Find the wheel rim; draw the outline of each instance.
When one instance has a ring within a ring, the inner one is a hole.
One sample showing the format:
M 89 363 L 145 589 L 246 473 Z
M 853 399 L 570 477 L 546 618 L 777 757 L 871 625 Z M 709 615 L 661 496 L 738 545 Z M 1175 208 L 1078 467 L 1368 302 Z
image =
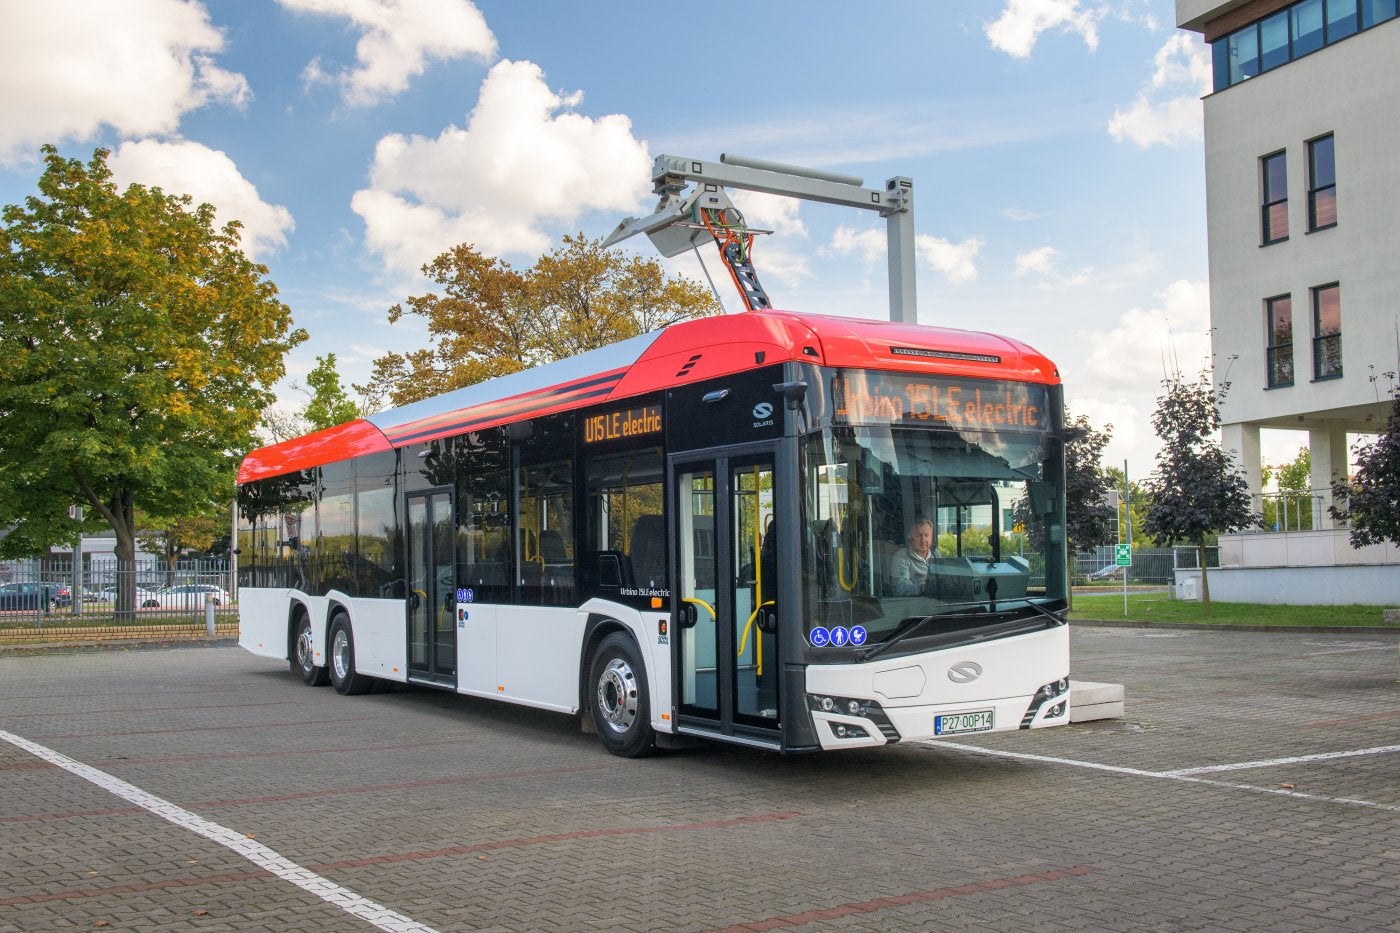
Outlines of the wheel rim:
M 350 669 L 350 642 L 343 629 L 338 629 L 334 635 L 332 650 L 332 661 L 335 674 L 338 680 L 344 680 L 348 677 Z
M 597 687 L 597 707 L 609 729 L 622 735 L 629 730 L 637 718 L 639 698 L 635 674 L 630 666 L 623 658 L 613 658 L 599 676 Z
M 299 631 L 296 643 L 296 653 L 298 665 L 307 672 L 313 667 L 312 640 L 312 634 L 309 624 L 304 624 Z

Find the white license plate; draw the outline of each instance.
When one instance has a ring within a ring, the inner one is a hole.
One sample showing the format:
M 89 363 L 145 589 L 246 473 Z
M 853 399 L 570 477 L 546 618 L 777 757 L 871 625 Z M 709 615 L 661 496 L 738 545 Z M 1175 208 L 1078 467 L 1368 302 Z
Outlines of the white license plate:
M 988 731 L 994 729 L 994 710 L 985 710 L 964 713 L 940 715 L 934 716 L 934 734 L 939 735 L 947 735 Z

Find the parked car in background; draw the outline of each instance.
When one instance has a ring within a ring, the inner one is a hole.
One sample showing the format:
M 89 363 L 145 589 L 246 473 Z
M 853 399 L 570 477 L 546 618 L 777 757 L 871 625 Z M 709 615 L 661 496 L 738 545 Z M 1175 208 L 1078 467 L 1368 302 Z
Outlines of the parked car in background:
M 23 582 L 0 584 L 0 611 L 17 610 L 54 609 L 71 604 L 71 593 L 66 586 L 57 583 L 41 582 Z
M 183 584 L 165 588 L 154 593 L 146 593 L 138 603 L 144 608 L 202 610 L 207 598 L 211 598 L 215 607 L 226 605 L 230 602 L 228 593 L 220 587 L 209 584 Z
M 159 591 L 138 586 L 135 591 L 134 605 L 141 606 L 146 599 L 155 597 Z M 103 603 L 115 603 L 117 599 L 117 588 L 109 586 L 98 592 L 96 601 Z
M 43 581 L 40 585 L 48 588 L 54 600 L 57 607 L 64 607 L 72 605 L 72 594 L 69 585 L 54 581 Z

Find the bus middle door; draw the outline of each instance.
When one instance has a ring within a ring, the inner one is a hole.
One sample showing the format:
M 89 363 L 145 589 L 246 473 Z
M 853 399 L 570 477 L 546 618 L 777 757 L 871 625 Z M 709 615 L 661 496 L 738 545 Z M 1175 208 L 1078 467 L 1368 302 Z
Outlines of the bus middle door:
M 774 508 L 777 493 L 773 451 L 769 448 L 717 458 L 672 460 L 676 523 L 676 633 L 678 731 L 694 734 L 712 734 L 769 747 L 779 746 L 781 665 L 778 653 Z

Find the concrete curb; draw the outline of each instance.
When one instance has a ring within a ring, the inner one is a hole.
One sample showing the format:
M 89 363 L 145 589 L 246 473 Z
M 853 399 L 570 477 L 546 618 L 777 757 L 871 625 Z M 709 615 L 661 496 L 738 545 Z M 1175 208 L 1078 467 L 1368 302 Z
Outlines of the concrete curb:
M 209 637 L 201 635 L 196 637 L 180 638 L 163 638 L 143 637 L 126 639 L 114 638 L 102 640 L 81 640 L 54 642 L 0 644 L 0 656 L 46 653 L 59 653 L 69 651 L 87 651 L 168 648 L 237 647 L 237 637 Z

